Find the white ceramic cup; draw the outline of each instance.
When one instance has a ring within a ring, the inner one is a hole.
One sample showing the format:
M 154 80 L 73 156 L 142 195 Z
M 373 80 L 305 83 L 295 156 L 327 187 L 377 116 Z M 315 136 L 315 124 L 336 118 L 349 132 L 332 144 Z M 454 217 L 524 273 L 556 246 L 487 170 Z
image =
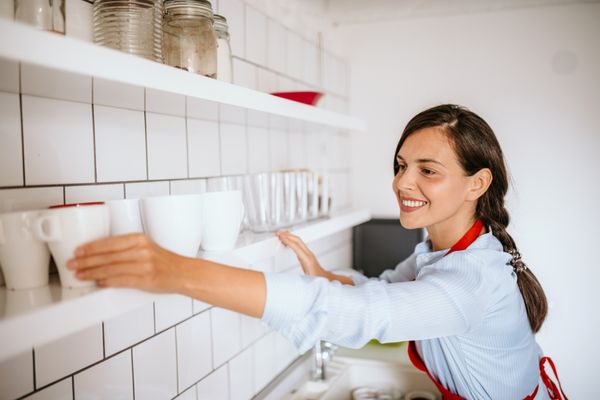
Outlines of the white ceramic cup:
M 110 218 L 110 232 L 111 236 L 143 232 L 142 222 L 140 212 L 139 199 L 123 199 L 119 200 L 113 200 L 105 202 L 109 206 Z
M 14 212 L 0 215 L 0 262 L 8 289 L 27 289 L 48 285 L 48 280 L 50 254 L 46 245 L 32 230 L 32 225 L 36 218 L 41 215 L 41 210 L 32 211 Z
M 431 392 L 427 391 L 420 390 L 416 391 L 412 391 L 406 394 L 404 398 L 406 400 L 437 400 L 437 398 L 435 394 Z
M 66 264 L 69 259 L 73 258 L 75 249 L 84 243 L 109 236 L 110 230 L 110 220 L 108 206 L 103 203 L 83 203 L 61 206 L 56 206 L 42 212 L 41 216 L 36 219 L 33 225 L 34 232 L 46 242 L 55 261 L 62 287 L 72 288 L 94 286 L 96 282 L 90 281 L 77 280 L 73 270 L 67 269 Z
M 229 250 L 234 248 L 239 234 L 241 224 L 244 217 L 244 208 L 241 191 L 237 190 L 232 191 L 210 192 L 202 194 L 203 219 L 202 248 L 206 251 L 222 251 Z
M 141 199 L 140 207 L 144 231 L 160 246 L 178 254 L 189 257 L 196 257 L 202 237 L 202 195 L 174 195 L 168 196 L 149 197 Z

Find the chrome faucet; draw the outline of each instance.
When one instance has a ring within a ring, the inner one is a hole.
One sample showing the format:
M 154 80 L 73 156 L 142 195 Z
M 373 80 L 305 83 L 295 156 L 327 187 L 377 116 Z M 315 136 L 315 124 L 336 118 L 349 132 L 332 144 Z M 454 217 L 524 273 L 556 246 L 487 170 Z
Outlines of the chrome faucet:
M 338 346 L 326 341 L 319 341 L 314 347 L 313 351 L 314 355 L 314 363 L 311 378 L 313 381 L 326 380 L 326 367 L 327 363 L 331 360 Z

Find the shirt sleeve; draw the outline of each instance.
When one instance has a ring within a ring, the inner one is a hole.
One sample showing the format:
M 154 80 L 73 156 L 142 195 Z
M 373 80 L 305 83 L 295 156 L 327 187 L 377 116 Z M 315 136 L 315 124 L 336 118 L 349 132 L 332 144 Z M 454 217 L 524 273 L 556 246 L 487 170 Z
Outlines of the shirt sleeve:
M 360 348 L 373 338 L 383 343 L 410 340 L 420 340 L 466 333 L 482 320 L 487 304 L 488 290 L 482 274 L 482 261 L 471 255 L 460 255 L 457 251 L 431 265 L 422 268 L 416 281 L 391 283 L 384 280 L 370 280 L 358 286 L 344 285 L 339 282 L 317 277 L 265 272 L 267 298 L 262 320 L 273 329 L 290 339 L 301 352 L 308 350 L 321 339 L 347 347 Z

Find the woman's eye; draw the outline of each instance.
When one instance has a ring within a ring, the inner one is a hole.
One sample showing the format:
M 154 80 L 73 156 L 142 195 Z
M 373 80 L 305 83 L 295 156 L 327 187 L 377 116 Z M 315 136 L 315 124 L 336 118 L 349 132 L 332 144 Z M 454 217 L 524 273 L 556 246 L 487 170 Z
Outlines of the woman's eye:
M 429 169 L 422 169 L 423 173 L 426 175 L 431 175 L 435 174 L 435 171 L 433 171 Z
M 399 164 L 398 167 L 398 171 L 403 171 L 405 169 L 405 165 Z

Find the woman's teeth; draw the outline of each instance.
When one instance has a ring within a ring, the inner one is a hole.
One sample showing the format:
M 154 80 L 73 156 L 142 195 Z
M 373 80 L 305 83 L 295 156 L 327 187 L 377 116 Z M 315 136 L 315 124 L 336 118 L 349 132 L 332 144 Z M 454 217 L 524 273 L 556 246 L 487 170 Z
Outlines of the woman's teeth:
M 404 205 L 408 207 L 419 207 L 424 205 L 428 203 L 424 201 L 423 201 L 403 200 L 402 203 Z

